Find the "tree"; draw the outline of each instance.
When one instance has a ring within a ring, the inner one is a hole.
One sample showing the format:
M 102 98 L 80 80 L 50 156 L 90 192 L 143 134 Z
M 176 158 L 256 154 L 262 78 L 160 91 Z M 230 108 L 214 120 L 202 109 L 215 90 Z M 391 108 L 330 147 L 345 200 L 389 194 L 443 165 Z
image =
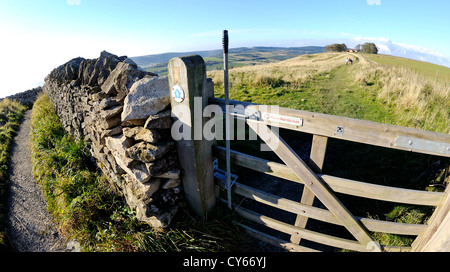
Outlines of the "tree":
M 366 43 L 361 46 L 362 51 L 361 49 L 361 51 L 365 53 L 378 54 L 378 50 L 377 46 L 373 43 Z
M 348 49 L 347 48 L 346 44 L 333 44 L 326 46 L 325 49 L 326 52 L 344 52 Z

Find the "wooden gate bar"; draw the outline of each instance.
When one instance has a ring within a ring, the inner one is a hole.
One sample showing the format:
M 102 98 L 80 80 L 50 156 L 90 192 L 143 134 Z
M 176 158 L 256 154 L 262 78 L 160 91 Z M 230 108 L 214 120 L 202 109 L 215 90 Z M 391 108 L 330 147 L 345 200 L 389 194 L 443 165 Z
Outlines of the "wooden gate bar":
M 428 227 L 424 234 L 416 238 L 412 245 L 413 251 L 420 251 L 424 252 L 431 251 L 450 251 L 450 185 L 447 184 L 445 192 L 445 196 L 440 204 L 436 208 L 428 223 Z
M 299 228 L 277 220 L 271 218 L 251 211 L 244 208 L 233 205 L 237 212 L 243 217 L 252 221 L 266 226 L 276 230 L 287 234 L 291 234 L 293 232 L 300 232 L 305 239 L 315 242 L 339 248 L 342 248 L 357 251 L 364 252 L 373 251 L 363 246 L 356 241 L 353 241 L 324 234 L 304 229 Z M 406 252 L 411 251 L 411 247 L 397 246 L 383 246 L 383 249 L 388 252 Z M 225 203 L 226 203 L 226 200 L 222 199 L 218 199 Z M 289 243 L 289 245 L 295 246 L 295 244 Z M 249 228 L 243 224 L 244 228 Z M 286 242 L 282 241 L 282 243 L 288 243 Z M 284 245 L 277 245 L 282 247 Z M 266 236 L 268 234 L 263 234 Z M 303 246 L 302 248 L 307 248 Z
M 247 234 L 248 234 L 253 237 L 269 244 L 271 244 L 292 252 L 321 252 L 307 247 L 300 246 L 296 244 L 290 243 L 281 239 L 278 238 L 264 233 L 245 225 L 238 222 L 235 222 L 235 224 L 245 229 Z
M 265 119 L 260 120 L 269 125 L 274 125 L 279 127 L 311 134 L 318 135 L 350 141 L 389 148 L 439 156 L 450 157 L 450 134 L 431 132 L 423 130 L 392 125 L 369 121 L 331 115 L 278 107 L 278 114 L 284 116 L 301 119 L 303 120 L 302 126 L 283 123 L 273 123 Z M 230 100 L 230 105 L 242 105 L 247 109 L 253 111 L 258 111 L 263 107 L 267 108 L 267 105 L 258 105 L 253 103 Z M 224 108 L 224 100 L 220 98 L 210 98 L 209 103 L 218 105 Z M 408 139 L 405 146 L 405 139 Z
M 294 172 L 314 194 L 343 224 L 352 235 L 365 247 L 370 247 L 374 251 L 381 252 L 382 250 L 379 244 L 374 241 L 366 230 L 341 203 L 322 181 L 321 182 L 312 171 L 292 149 L 282 140 L 280 136 L 268 128 L 266 124 L 248 119 L 247 123 L 266 143 L 284 162 L 287 166 L 291 168 Z M 278 137 L 279 141 L 273 141 Z M 267 139 L 273 139 L 270 141 Z
M 235 184 L 234 194 L 235 193 L 242 196 L 273 207 L 279 209 L 296 214 L 301 214 L 309 218 L 310 218 L 329 223 L 339 225 L 343 224 L 328 210 L 307 205 L 258 190 L 237 182 Z M 385 221 L 359 217 L 354 217 L 358 220 L 370 231 L 406 235 L 418 235 L 423 234 L 427 227 L 427 225 L 421 224 L 410 224 Z
M 442 192 L 432 192 L 392 187 L 362 182 L 326 175 L 319 174 L 318 177 L 325 181 L 328 186 L 335 192 L 367 198 L 385 201 L 408 204 L 418 205 L 435 206 L 439 205 L 446 194 Z M 298 183 L 303 184 L 303 183 L 290 168 L 283 164 L 270 161 L 232 150 L 231 153 L 231 159 L 233 163 L 256 171 Z M 219 146 L 213 146 L 214 155 L 223 159 L 225 158 L 225 149 Z
M 362 252 L 372 251 L 366 248 L 366 246 L 355 240 L 351 240 L 337 237 L 313 231 L 297 227 L 286 223 L 255 212 L 235 205 L 233 206 L 238 214 L 247 219 L 284 233 L 291 235 L 293 233 L 298 232 L 303 238 L 308 240 L 326 245 L 332 246 L 337 248 L 341 248 Z
M 317 135 L 313 136 L 311 151 L 310 156 L 309 166 L 317 173 L 321 173 L 322 171 L 324 161 L 325 157 L 328 139 L 329 138 Z M 301 203 L 303 204 L 312 206 L 314 201 L 314 193 L 304 185 L 302 194 Z M 304 216 L 300 213 L 298 214 L 294 225 L 298 227 L 305 228 L 309 217 Z M 300 244 L 301 238 L 300 236 L 294 233 L 291 237 L 291 242 L 296 244 Z

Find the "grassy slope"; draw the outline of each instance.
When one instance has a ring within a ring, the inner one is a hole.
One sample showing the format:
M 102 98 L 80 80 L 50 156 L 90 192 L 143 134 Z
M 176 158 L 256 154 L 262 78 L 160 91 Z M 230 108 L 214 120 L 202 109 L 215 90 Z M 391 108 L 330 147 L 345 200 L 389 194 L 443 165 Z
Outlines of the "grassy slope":
M 450 68 L 430 63 L 424 62 L 398 57 L 388 55 L 384 55 L 366 54 L 366 56 L 377 63 L 382 64 L 394 65 L 398 67 L 402 67 L 410 69 L 415 72 L 419 73 L 433 81 L 437 79 L 442 83 L 450 84 Z
M 6 234 L 5 230 L 6 224 L 6 215 L 7 211 L 6 206 L 6 201 L 8 184 L 7 181 L 8 165 L 11 153 L 11 149 L 14 137 L 22 119 L 26 107 L 22 105 L 18 102 L 5 99 L 0 102 L 0 251 L 7 248 L 5 237 L 6 239 Z
M 356 118 L 384 122 L 390 118 L 389 108 L 383 106 L 374 93 L 369 91 L 370 86 L 360 86 L 352 81 L 351 74 L 354 67 L 346 66 L 345 59 L 349 56 L 342 54 L 330 53 L 318 54 L 320 55 L 303 56 L 275 64 L 265 65 L 235 69 L 231 71 L 231 78 L 232 86 L 230 92 L 231 99 L 264 104 L 278 105 L 284 107 Z M 208 73 L 218 85 L 216 96 L 223 96 L 222 80 L 220 71 Z
M 446 133 L 450 133 L 450 85 L 441 83 L 437 83 L 426 77 L 404 68 L 376 63 L 365 55 L 360 55 L 341 53 L 321 53 L 323 54 L 307 55 L 276 63 L 232 69 L 230 73 L 230 99 L 273 105 L 343 116 Z M 207 73 L 216 83 L 216 96 L 223 96 L 223 74 L 220 70 Z M 345 66 L 345 59 L 349 56 L 353 58 L 359 57 L 359 61 L 351 66 Z

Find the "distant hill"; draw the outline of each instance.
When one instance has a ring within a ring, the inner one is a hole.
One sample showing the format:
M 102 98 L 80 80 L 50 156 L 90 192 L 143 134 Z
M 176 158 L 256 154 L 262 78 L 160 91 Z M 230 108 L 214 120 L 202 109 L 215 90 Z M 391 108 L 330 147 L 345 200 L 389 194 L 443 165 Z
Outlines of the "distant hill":
M 316 46 L 310 46 L 306 47 L 249 47 L 233 48 L 229 50 L 229 68 L 276 62 L 307 54 L 312 54 L 324 52 L 324 47 Z M 173 52 L 160 54 L 156 54 L 144 56 L 131 57 L 139 66 L 146 70 L 162 75 L 167 75 L 167 64 L 171 58 L 197 54 L 196 55 L 202 56 L 206 63 L 208 71 L 215 70 L 223 68 L 223 51 L 220 49 L 216 50 L 201 51 L 185 52 Z

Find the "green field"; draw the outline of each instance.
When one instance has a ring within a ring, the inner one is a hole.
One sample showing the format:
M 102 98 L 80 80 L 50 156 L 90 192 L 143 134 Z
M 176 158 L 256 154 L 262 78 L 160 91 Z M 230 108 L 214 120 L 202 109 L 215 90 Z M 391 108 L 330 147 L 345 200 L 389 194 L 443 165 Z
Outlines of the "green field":
M 409 69 L 417 73 L 421 74 L 425 76 L 431 80 L 437 80 L 442 83 L 446 83 L 450 84 L 450 68 L 430 63 L 409 59 L 387 55 L 366 54 L 367 57 L 376 62 L 380 64 L 385 64 L 392 65 Z
M 291 47 L 287 48 L 281 47 L 255 47 L 231 48 L 229 51 L 229 69 L 244 66 L 251 66 L 260 64 L 277 62 L 295 57 L 301 55 L 319 53 L 324 51 L 323 47 L 311 46 L 307 47 Z M 178 53 L 167 53 L 136 57 L 131 58 L 141 67 L 147 71 L 155 73 L 161 76 L 167 75 L 167 64 L 171 58 L 196 54 L 203 57 L 208 71 L 214 70 L 223 69 L 223 50 L 210 50 L 208 51 L 201 51 Z
M 367 120 L 445 133 L 450 133 L 450 84 L 438 82 L 429 77 L 413 71 L 425 71 L 438 66 L 415 61 L 385 56 L 378 57 L 373 55 L 363 54 L 333 53 L 320 53 L 322 54 L 306 55 L 280 62 L 263 65 L 230 69 L 230 99 L 285 107 Z M 223 97 L 223 71 L 211 71 L 207 73 L 216 84 L 216 96 Z M 360 58 L 353 66 L 344 65 L 346 57 Z M 405 62 L 409 68 L 404 69 L 398 61 Z M 371 59 L 384 60 L 385 64 L 379 64 Z M 393 61 L 396 65 L 386 64 Z

